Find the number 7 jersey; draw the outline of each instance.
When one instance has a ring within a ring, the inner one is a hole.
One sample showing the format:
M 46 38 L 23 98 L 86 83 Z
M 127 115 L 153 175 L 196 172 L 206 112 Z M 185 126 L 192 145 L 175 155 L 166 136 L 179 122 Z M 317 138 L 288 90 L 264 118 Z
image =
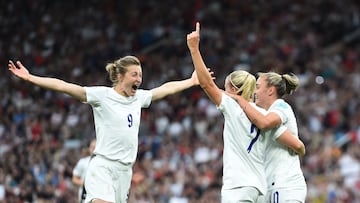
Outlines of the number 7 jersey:
M 266 194 L 266 182 L 264 162 L 265 152 L 265 142 L 264 136 L 267 136 L 265 132 L 262 132 L 252 124 L 244 112 L 235 100 L 224 93 L 223 92 L 221 104 L 217 107 L 223 114 L 225 120 L 223 134 L 224 141 L 223 164 L 223 189 L 231 189 L 241 187 L 246 187 L 248 186 L 257 188 L 262 194 Z M 282 126 L 273 131 L 278 136 L 286 130 L 286 128 Z M 265 110 L 258 107 L 254 107 L 265 114 Z

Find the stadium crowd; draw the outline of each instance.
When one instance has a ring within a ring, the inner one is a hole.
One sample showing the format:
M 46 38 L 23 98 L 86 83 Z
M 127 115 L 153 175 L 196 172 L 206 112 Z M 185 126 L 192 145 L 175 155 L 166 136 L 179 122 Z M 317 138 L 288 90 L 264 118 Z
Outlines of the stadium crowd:
M 103 76 L 106 63 L 125 55 L 136 55 L 141 59 L 144 74 L 142 88 L 149 89 L 169 80 L 179 80 L 190 76 L 193 68 L 186 44 L 186 34 L 191 31 L 197 19 L 202 24 L 201 49 L 206 62 L 215 73 L 217 84 L 222 85 L 225 74 L 235 69 L 245 69 L 252 73 L 271 70 L 281 73 L 294 72 L 300 79 L 301 87 L 286 100 L 293 105 L 298 121 L 300 138 L 306 145 L 307 153 L 301 160 L 308 187 L 308 203 L 360 202 L 360 65 L 359 61 L 360 17 L 360 3 L 355 0 L 336 1 L 306 0 L 241 1 L 231 0 L 194 0 L 190 1 L 174 0 L 123 1 L 109 0 L 102 1 L 90 0 L 84 1 L 18 0 L 0 2 L 0 63 L 2 67 L 0 78 L 0 172 L 0 202 L 53 202 L 70 203 L 77 202 L 77 189 L 71 182 L 73 168 L 82 155 L 82 150 L 95 135 L 91 108 L 66 96 L 32 86 L 10 75 L 7 65 L 9 59 L 16 60 L 20 58 L 33 74 L 53 76 L 72 82 L 81 81 L 81 85 L 110 85 L 108 78 Z M 200 88 L 195 87 L 152 104 L 143 111 L 139 137 L 139 150 L 130 195 L 130 202 L 146 203 L 150 202 L 163 203 L 219 202 L 222 172 L 222 134 L 223 117 L 213 104 L 207 99 Z

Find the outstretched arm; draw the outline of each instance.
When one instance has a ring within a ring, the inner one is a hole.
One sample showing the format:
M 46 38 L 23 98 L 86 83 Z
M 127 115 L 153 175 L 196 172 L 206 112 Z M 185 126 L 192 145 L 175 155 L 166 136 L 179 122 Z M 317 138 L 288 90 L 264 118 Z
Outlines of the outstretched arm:
M 169 95 L 177 93 L 182 91 L 191 87 L 199 84 L 195 70 L 192 74 L 192 77 L 184 80 L 178 81 L 173 81 L 165 83 L 162 85 L 158 87 L 151 90 L 152 92 L 152 101 L 155 101 L 163 98 Z
M 260 112 L 246 101 L 242 96 L 233 94 L 227 94 L 230 96 L 234 98 L 235 99 L 246 114 L 250 121 L 260 129 L 270 129 L 280 125 L 281 124 L 281 120 L 280 116 L 275 113 L 271 112 L 265 115 Z
M 197 21 L 196 26 L 196 30 L 191 33 L 187 35 L 187 44 L 190 51 L 193 62 L 198 78 L 200 85 L 205 92 L 212 101 L 218 106 L 221 102 L 222 95 L 222 91 L 218 88 L 212 79 L 211 75 L 209 73 L 203 60 L 199 49 L 200 33 L 200 25 Z
M 55 91 L 64 93 L 69 95 L 76 99 L 77 99 L 83 102 L 86 101 L 86 94 L 85 89 L 81 86 L 75 84 L 69 83 L 59 79 L 53 78 L 36 76 L 29 73 L 25 66 L 24 67 L 20 61 L 16 61 L 16 66 L 10 59 L 8 66 L 10 71 L 16 76 L 24 80 L 41 87 L 44 88 Z

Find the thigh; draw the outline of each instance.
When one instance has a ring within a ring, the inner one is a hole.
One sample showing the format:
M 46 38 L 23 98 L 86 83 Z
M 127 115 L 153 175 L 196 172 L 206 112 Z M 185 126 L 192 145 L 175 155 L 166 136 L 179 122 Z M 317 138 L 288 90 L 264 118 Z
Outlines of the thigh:
M 132 170 L 130 169 L 126 169 L 128 170 L 114 170 L 117 172 L 114 172 L 116 175 L 114 186 L 116 195 L 116 202 L 126 203 L 128 198 L 131 182 L 132 174 Z
M 261 196 L 259 191 L 256 188 L 252 187 L 239 187 L 241 188 L 237 188 L 228 190 L 222 190 L 221 193 L 221 202 L 224 203 L 241 203 L 243 202 L 254 203 L 258 202 L 258 198 Z
M 303 188 L 299 188 L 297 189 L 276 189 L 268 191 L 266 198 L 266 202 L 269 203 L 304 203 L 306 198 L 306 188 L 302 189 Z
M 100 199 L 109 202 L 115 202 L 115 191 L 112 185 L 114 185 L 112 175 L 110 171 L 108 160 L 104 160 L 104 159 L 96 155 L 90 162 L 87 171 L 84 184 L 85 184 L 85 188 L 87 193 L 85 202 L 90 202 L 94 199 Z

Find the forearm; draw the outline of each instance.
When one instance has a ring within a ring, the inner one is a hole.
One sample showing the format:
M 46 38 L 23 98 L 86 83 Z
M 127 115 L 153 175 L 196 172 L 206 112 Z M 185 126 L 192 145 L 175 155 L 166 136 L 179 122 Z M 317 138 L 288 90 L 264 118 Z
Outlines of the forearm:
M 189 78 L 190 79 L 187 79 L 179 81 L 173 81 L 165 83 L 162 85 L 158 87 L 153 89 L 152 92 L 153 95 L 152 98 L 153 101 L 161 99 L 169 95 L 171 95 L 180 92 L 193 86 L 195 86 L 194 85 L 193 81 Z
M 240 97 L 237 99 L 238 103 L 245 113 L 251 122 L 255 125 L 260 129 L 264 129 L 269 128 L 265 123 L 264 125 L 265 117 L 265 116 L 257 110 L 248 102 L 244 99 L 244 98 Z M 261 121 L 263 122 L 260 122 Z
M 162 86 L 163 90 L 166 95 L 169 95 L 177 93 L 189 88 L 193 86 L 194 85 L 191 80 L 192 79 L 184 79 L 186 80 L 178 81 L 173 81 L 165 83 Z
M 197 48 L 196 50 L 190 50 L 190 51 L 195 69 L 197 74 L 200 85 L 203 89 L 205 89 L 213 83 L 212 77 L 211 76 L 204 62 L 200 52 Z
M 305 154 L 305 146 L 302 141 L 293 135 L 291 133 L 289 130 L 286 130 L 285 132 L 281 134 L 282 135 L 278 137 L 277 140 L 278 141 L 282 144 L 289 148 L 299 155 L 302 156 L 306 155 Z
M 43 77 L 32 75 L 30 74 L 27 80 L 29 82 L 43 88 L 58 92 L 64 93 L 69 95 L 81 101 L 85 101 L 86 100 L 86 96 L 85 91 L 83 87 L 75 84 L 69 83 L 59 79 L 55 78 Z
M 64 90 L 63 86 L 65 86 L 65 82 L 61 80 L 55 78 L 41 77 L 33 75 L 29 75 L 27 81 L 40 87 L 54 91 L 61 92 Z
M 255 125 L 260 129 L 270 129 L 276 127 L 281 124 L 281 121 L 279 117 L 280 116 L 274 115 L 274 113 L 270 113 L 266 115 L 263 114 L 259 111 L 242 97 L 237 95 L 236 99 L 238 103 L 245 113 L 251 122 Z
M 83 186 L 83 182 L 79 177 L 75 176 L 73 176 L 72 178 L 72 182 L 75 186 L 76 185 L 80 187 Z

